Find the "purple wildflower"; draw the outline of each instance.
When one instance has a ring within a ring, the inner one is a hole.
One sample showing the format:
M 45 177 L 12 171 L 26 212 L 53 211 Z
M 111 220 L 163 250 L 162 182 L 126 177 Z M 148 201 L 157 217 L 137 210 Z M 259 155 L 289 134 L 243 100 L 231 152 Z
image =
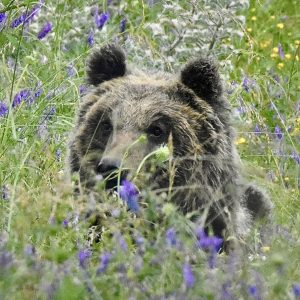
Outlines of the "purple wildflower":
M 249 92 L 250 90 L 250 80 L 246 77 L 244 77 L 242 84 L 242 86 L 246 92 Z
M 204 250 L 210 250 L 211 252 L 215 252 L 217 253 L 220 249 L 222 245 L 223 240 L 221 238 L 214 236 L 207 236 L 205 232 L 201 227 L 200 229 L 198 229 L 196 233 L 198 241 L 197 246 L 198 244 L 198 247 Z
M 64 219 L 62 223 L 62 227 L 64 228 L 68 228 L 69 222 L 67 219 Z
M 223 241 L 221 238 L 214 236 L 207 236 L 205 232 L 205 231 L 201 228 L 196 231 L 196 235 L 198 240 L 197 242 L 197 246 L 203 250 L 209 252 L 208 261 L 208 263 L 210 268 L 214 268 L 216 264 L 216 260 L 217 254 L 220 250 L 222 246 Z
M 120 23 L 120 32 L 123 33 L 125 31 L 126 27 L 127 19 L 125 18 L 123 18 Z
M 87 92 L 87 86 L 83 84 L 79 86 L 79 92 L 80 96 L 84 96 Z
M 30 90 L 26 89 L 24 89 L 22 90 L 16 94 L 13 100 L 12 107 L 14 108 L 19 105 L 20 105 L 21 101 L 24 100 L 24 101 L 29 99 L 30 95 L 31 95 Z
M 254 129 L 254 131 L 255 135 L 259 135 L 261 132 L 261 130 L 258 124 L 257 123 Z
M 4 102 L 0 102 L 0 117 L 5 117 L 8 113 L 8 107 Z
M 71 64 L 70 65 L 66 67 L 66 70 L 68 77 L 74 77 L 76 75 L 76 71 L 75 67 Z
M 33 19 L 38 13 L 41 7 L 44 2 L 45 1 L 41 0 L 40 3 L 37 4 L 28 12 L 25 22 L 29 22 L 33 20 Z
M 101 275 L 100 274 L 105 272 L 111 259 L 112 254 L 108 252 L 104 252 L 101 256 L 100 261 L 100 265 L 97 270 L 96 273 L 97 275 Z
M 6 22 L 7 17 L 5 13 L 0 13 L 0 30 L 3 24 L 4 26 L 5 20 Z
M 38 98 L 42 93 L 42 91 L 43 91 L 41 87 L 38 86 L 36 91 L 34 93 L 34 98 Z
M 94 44 L 94 30 L 92 29 L 90 29 L 89 34 L 87 40 L 89 46 L 92 47 Z
M 277 139 L 281 140 L 283 136 L 283 134 L 279 126 L 277 124 L 274 131 L 274 132 L 277 138 Z
M 177 244 L 176 233 L 175 229 L 173 228 L 169 228 L 166 232 L 165 236 L 166 242 L 169 246 L 175 246 Z
M 105 24 L 109 19 L 110 16 L 108 12 L 106 13 L 97 14 L 99 13 L 97 12 L 96 11 L 95 18 L 95 22 L 98 29 L 101 30 Z
M 85 268 L 87 264 L 88 260 L 91 256 L 91 250 L 87 249 L 83 249 L 78 252 L 78 256 L 76 257 L 78 257 L 79 265 L 80 267 Z
M 183 266 L 182 273 L 183 273 L 183 277 L 185 284 L 187 288 L 192 288 L 194 286 L 195 280 L 190 264 L 186 262 Z
M 139 207 L 137 199 L 138 199 L 138 192 L 134 184 L 129 181 L 123 179 L 122 184 L 119 189 L 119 195 L 122 200 L 126 203 L 129 209 L 130 210 L 136 213 L 139 211 Z
M 51 22 L 47 22 L 40 31 L 37 36 L 40 40 L 44 38 L 52 29 L 52 24 Z
M 23 13 L 18 17 L 13 20 L 11 24 L 11 28 L 15 28 L 21 25 L 26 19 L 26 14 L 25 12 Z
M 300 299 L 300 283 L 296 283 L 294 284 L 293 284 L 292 288 L 294 295 L 296 299 Z
M 249 285 L 247 290 L 249 295 L 250 296 L 256 298 L 258 295 L 258 291 L 256 286 L 254 285 Z
M 127 251 L 128 246 L 126 241 L 122 235 L 117 236 L 119 237 L 119 245 L 121 249 L 125 252 Z
M 281 59 L 285 59 L 283 58 L 285 57 L 283 49 L 281 44 L 279 42 L 278 47 L 278 53 Z
M 300 155 L 298 154 L 294 151 L 293 153 L 292 151 L 291 158 L 294 159 L 297 164 L 300 165 Z

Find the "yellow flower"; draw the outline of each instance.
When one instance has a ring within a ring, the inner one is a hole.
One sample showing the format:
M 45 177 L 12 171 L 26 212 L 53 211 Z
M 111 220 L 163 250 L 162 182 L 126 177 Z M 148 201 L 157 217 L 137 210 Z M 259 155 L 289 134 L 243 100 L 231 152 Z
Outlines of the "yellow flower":
M 296 61 L 299 61 L 299 56 L 297 54 L 295 57 Z
M 263 246 L 262 248 L 261 246 L 261 250 L 265 253 L 270 252 L 270 247 L 268 246 Z
M 271 53 L 271 58 L 275 58 L 279 56 L 278 55 L 277 53 Z
M 256 59 L 258 61 L 260 61 L 260 57 L 257 56 Z
M 237 145 L 246 143 L 246 139 L 243 137 L 239 138 L 235 143 Z
M 252 32 L 252 28 L 247 28 L 248 33 L 249 32 Z
M 270 17 L 273 21 L 275 18 L 275 16 L 273 15 Z
M 286 55 L 285 53 L 285 57 L 287 60 L 291 59 L 291 54 L 287 53 Z
M 260 46 L 261 48 L 265 48 L 269 46 L 271 42 L 271 40 L 268 40 L 260 42 Z
M 251 19 L 252 21 L 256 21 L 257 19 L 257 17 L 256 16 L 252 16 Z
M 274 47 L 272 50 L 274 53 L 278 53 L 278 47 Z
M 299 46 L 298 45 L 300 44 L 300 40 L 295 40 L 294 44 L 295 42 L 295 45 Z
M 289 181 L 289 177 L 285 177 L 284 179 L 285 181 Z
M 280 69 L 282 69 L 284 67 L 284 63 L 278 63 L 277 67 Z
M 282 29 L 284 28 L 284 24 L 282 23 L 278 23 L 276 26 L 277 28 Z
M 296 123 L 299 123 L 300 125 L 300 117 L 296 118 Z

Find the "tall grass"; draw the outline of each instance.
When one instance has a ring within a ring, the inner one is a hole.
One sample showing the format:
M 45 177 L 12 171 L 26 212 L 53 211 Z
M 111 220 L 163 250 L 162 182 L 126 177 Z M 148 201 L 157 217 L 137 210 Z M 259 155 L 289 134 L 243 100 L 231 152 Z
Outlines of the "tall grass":
M 299 19 L 300 9 L 297 1 L 153 1 L 53 1 L 4 1 L 0 6 L 0 70 L 0 214 L 0 299 L 145 299 L 296 299 L 300 298 L 300 215 L 299 211 L 300 157 L 300 126 Z M 178 71 L 188 58 L 207 54 L 214 55 L 220 61 L 220 68 L 233 109 L 233 117 L 238 133 L 236 142 L 243 161 L 246 176 L 265 188 L 275 204 L 274 221 L 266 243 L 261 245 L 259 231 L 254 228 L 246 242 L 250 251 L 246 253 L 221 254 L 215 257 L 215 267 L 211 266 L 209 253 L 198 247 L 197 229 L 191 215 L 182 216 L 173 205 L 149 192 L 145 197 L 145 208 L 141 217 L 136 217 L 116 198 L 101 193 L 102 204 L 93 204 L 87 195 L 77 200 L 73 197 L 71 184 L 64 179 L 66 145 L 75 113 L 85 88 L 85 60 L 91 48 L 108 42 L 117 42 L 123 45 L 129 60 L 141 68 L 151 67 L 157 70 Z M 38 34 L 47 22 L 51 22 L 52 30 L 39 41 Z M 93 205 L 95 213 L 86 218 L 81 215 L 88 205 Z M 101 13 L 108 13 L 109 17 L 105 23 Z

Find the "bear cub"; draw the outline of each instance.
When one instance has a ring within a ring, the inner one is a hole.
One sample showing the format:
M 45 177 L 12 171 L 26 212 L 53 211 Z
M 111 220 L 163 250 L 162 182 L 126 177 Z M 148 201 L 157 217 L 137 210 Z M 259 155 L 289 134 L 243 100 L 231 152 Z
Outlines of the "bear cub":
M 224 97 L 220 77 L 216 66 L 210 58 L 198 58 L 185 65 L 179 74 L 155 73 L 132 70 L 128 67 L 123 51 L 115 45 L 107 45 L 93 52 L 87 63 L 87 79 L 92 88 L 82 101 L 77 116 L 76 124 L 69 145 L 69 168 L 71 173 L 78 172 L 81 186 L 88 191 L 95 185 L 96 179 L 100 177 L 105 179 L 107 189 L 115 188 L 120 180 L 131 179 L 144 157 L 162 146 L 171 145 L 169 160 L 166 165 L 170 163 L 174 166 L 172 175 L 167 167 L 159 165 L 147 184 L 155 189 L 170 189 L 170 175 L 172 178 L 171 199 L 184 214 L 196 210 L 205 217 L 206 230 L 212 229 L 214 234 L 223 238 L 228 235 L 243 236 L 248 232 L 253 220 L 269 217 L 272 207 L 271 202 L 259 188 L 247 182 L 242 178 L 239 165 L 239 160 L 234 142 L 234 130 L 231 124 L 231 112 L 228 101 Z M 135 143 L 142 134 L 147 137 L 143 143 Z M 119 173 L 121 178 L 116 179 L 115 173 Z

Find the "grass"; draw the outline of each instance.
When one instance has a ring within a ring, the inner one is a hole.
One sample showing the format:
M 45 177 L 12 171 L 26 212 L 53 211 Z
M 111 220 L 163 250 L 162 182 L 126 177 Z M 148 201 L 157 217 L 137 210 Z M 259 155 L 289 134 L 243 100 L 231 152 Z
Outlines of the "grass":
M 213 40 L 208 40 L 210 26 L 201 21 L 218 16 L 220 8 L 211 4 L 204 8 L 202 2 L 168 1 L 157 2 L 129 1 L 98 2 L 99 12 L 108 10 L 111 16 L 101 29 L 97 29 L 91 11 L 93 1 L 44 1 L 34 19 L 11 29 L 11 22 L 25 12 L 31 11 L 38 1 L 4 1 L 0 8 L 7 16 L 0 26 L 1 67 L 0 88 L 0 102 L 9 108 L 0 119 L 0 186 L 2 193 L 0 200 L 0 299 L 145 299 L 298 299 L 300 294 L 300 239 L 299 187 L 300 181 L 300 136 L 299 59 L 300 55 L 299 6 L 296 1 L 251 1 L 250 7 L 227 8 L 226 14 L 231 22 L 224 25 L 225 19 L 218 20 Z M 101 228 L 88 228 L 94 221 L 94 216 L 84 219 L 81 213 L 89 205 L 87 196 L 77 200 L 73 197 L 71 184 L 64 179 L 66 146 L 84 85 L 85 60 L 91 48 L 86 39 L 92 31 L 96 46 L 118 40 L 124 47 L 131 62 L 143 67 L 176 71 L 190 58 L 209 51 L 219 59 L 227 93 L 232 105 L 238 134 L 236 142 L 245 167 L 246 176 L 266 189 L 275 204 L 273 231 L 266 245 L 261 247 L 258 230 L 254 228 L 246 242 L 250 248 L 247 254 L 218 255 L 215 269 L 208 266 L 209 254 L 195 247 L 197 238 L 191 216 L 181 216 L 172 204 L 168 203 L 150 193 L 146 193 L 145 200 L 147 207 L 140 218 L 133 215 L 116 199 L 101 193 L 102 204 L 96 204 L 101 221 Z M 46 22 L 52 22 L 53 30 L 40 41 L 36 36 Z M 29 90 L 18 105 L 12 105 L 16 96 L 23 89 Z M 182 274 L 185 262 L 191 267 L 192 274 Z M 166 233 L 170 228 L 175 230 L 172 243 Z M 126 30 L 120 33 L 120 23 L 126 17 Z M 101 230 L 101 241 L 95 244 L 95 234 Z M 194 276 L 195 285 L 189 286 L 187 276 Z M 110 252 L 108 263 L 102 256 Z

